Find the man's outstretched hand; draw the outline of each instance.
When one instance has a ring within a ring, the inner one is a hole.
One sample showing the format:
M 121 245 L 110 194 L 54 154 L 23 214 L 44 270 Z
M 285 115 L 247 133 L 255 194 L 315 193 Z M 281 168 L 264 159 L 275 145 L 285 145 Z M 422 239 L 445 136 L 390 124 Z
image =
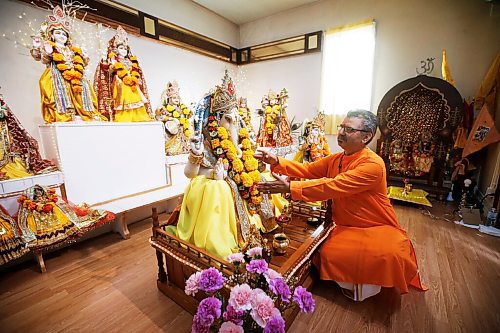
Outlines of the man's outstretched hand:
M 278 164 L 278 157 L 267 150 L 262 148 L 257 148 L 257 149 L 254 154 L 254 157 L 259 160 L 265 163 L 272 165 Z
M 285 176 L 281 176 L 275 173 L 272 173 L 273 177 L 277 179 L 273 181 L 260 182 L 257 185 L 258 190 L 265 194 L 278 193 L 289 193 L 290 191 L 290 183 L 286 178 Z

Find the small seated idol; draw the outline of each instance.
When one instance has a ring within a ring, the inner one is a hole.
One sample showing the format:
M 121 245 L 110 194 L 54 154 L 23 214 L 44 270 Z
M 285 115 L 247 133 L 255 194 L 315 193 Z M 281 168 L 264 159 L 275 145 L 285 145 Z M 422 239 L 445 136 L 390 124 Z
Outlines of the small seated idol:
M 288 93 L 286 89 L 283 89 L 278 96 L 272 89 L 263 97 L 261 102 L 264 112 L 259 129 L 257 140 L 258 147 L 270 147 L 274 148 L 290 146 L 293 144 L 293 139 L 291 135 L 290 125 L 286 111 L 287 105 Z
M 0 180 L 21 178 L 57 171 L 57 169 L 53 162 L 41 158 L 37 142 L 23 127 L 4 100 L 0 93 Z
M 185 175 L 192 180 L 185 191 L 177 226 L 167 226 L 165 230 L 181 239 L 224 259 L 230 254 L 248 246 L 252 240 L 261 239 L 260 232 L 269 232 L 277 228 L 274 210 L 270 196 L 260 193 L 255 186 L 263 179 L 258 169 L 258 162 L 253 156 L 253 149 L 245 123 L 239 116 L 233 83 L 226 70 L 221 86 L 217 86 L 213 92 L 204 97 L 196 109 L 194 117 L 194 135 L 191 139 L 191 150 L 185 170 Z
M 125 30 L 120 26 L 118 26 L 116 35 L 108 42 L 108 51 L 106 59 L 102 59 L 97 67 L 94 79 L 94 86 L 97 93 L 99 105 L 99 110 L 104 114 L 108 116 L 111 121 L 120 122 L 140 122 L 151 121 L 153 118 L 149 100 L 147 87 L 141 67 L 139 65 L 137 57 L 132 54 L 128 41 L 128 36 Z
M 23 236 L 27 240 L 29 248 L 39 248 L 57 244 L 70 238 L 75 238 L 81 233 L 113 220 L 115 214 L 102 210 L 94 210 L 90 209 L 86 206 L 79 206 L 71 205 L 63 200 L 60 200 L 54 189 L 50 189 L 44 186 L 38 185 L 34 185 L 24 191 L 22 195 L 18 198 L 19 205 L 18 214 L 18 224 Z
M 24 240 L 18 231 L 16 222 L 7 213 L 1 205 L 0 207 L 0 265 L 5 264 L 10 261 L 16 259 L 20 257 L 29 251 Z
M 166 89 L 162 92 L 161 105 L 156 111 L 156 120 L 164 122 L 165 134 L 165 145 L 166 155 L 170 156 L 174 155 L 185 154 L 189 152 L 190 122 L 192 116 L 192 112 L 186 105 L 182 103 L 179 92 L 179 87 L 176 81 L 168 82 Z
M 74 121 L 77 116 L 85 121 L 106 120 L 97 110 L 97 101 L 95 93 L 89 81 L 83 77 L 85 68 L 89 62 L 89 58 L 83 53 L 81 49 L 71 43 L 70 34 L 70 17 L 57 5 L 53 10 L 53 15 L 49 15 L 49 22 L 42 24 L 41 35 L 33 37 L 33 46 L 30 52 L 34 59 L 41 62 L 47 66 L 39 81 L 41 97 L 41 109 L 43 118 L 46 123 Z
M 326 156 L 330 155 L 330 151 L 324 129 L 325 129 L 325 117 L 323 113 L 318 113 L 312 121 L 305 121 L 302 135 L 299 139 L 299 150 L 295 156 L 294 160 L 301 162 L 313 162 L 318 161 Z

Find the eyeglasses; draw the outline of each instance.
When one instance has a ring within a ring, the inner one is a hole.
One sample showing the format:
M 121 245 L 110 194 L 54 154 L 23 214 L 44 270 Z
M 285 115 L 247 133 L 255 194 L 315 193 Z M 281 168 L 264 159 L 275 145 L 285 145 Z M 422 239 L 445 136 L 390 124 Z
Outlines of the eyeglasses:
M 341 124 L 337 126 L 339 132 L 343 129 L 345 133 L 350 134 L 354 133 L 355 132 L 364 132 L 371 133 L 371 131 L 367 130 L 357 129 Z

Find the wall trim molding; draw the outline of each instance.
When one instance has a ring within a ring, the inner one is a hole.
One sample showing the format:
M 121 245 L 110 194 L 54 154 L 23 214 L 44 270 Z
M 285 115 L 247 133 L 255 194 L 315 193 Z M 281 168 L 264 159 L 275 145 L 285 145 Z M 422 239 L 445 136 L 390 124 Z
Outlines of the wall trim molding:
M 79 19 L 85 17 L 86 22 L 105 24 L 115 29 L 119 24 L 129 33 L 136 36 L 155 40 L 168 45 L 177 47 L 206 56 L 237 65 L 243 65 L 251 63 L 311 53 L 321 51 L 323 31 L 318 31 L 240 49 L 182 27 L 112 0 L 81 0 L 94 10 L 81 10 L 76 14 Z M 266 45 L 274 45 L 274 52 L 257 57 L 252 55 L 252 49 L 255 53 Z M 288 51 L 286 46 L 292 40 L 303 40 L 303 46 Z M 48 8 L 47 4 L 39 0 L 17 0 L 31 5 L 34 4 L 41 8 Z M 61 4 L 62 0 L 52 0 L 54 5 Z

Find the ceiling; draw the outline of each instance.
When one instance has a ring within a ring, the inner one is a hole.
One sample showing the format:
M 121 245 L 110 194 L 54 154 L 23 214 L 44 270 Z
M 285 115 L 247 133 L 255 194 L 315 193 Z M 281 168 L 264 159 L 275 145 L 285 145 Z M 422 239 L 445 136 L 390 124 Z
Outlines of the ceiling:
M 265 17 L 293 8 L 318 1 L 319 0 L 214 0 L 191 0 L 194 2 L 212 11 L 234 23 L 239 25 Z

